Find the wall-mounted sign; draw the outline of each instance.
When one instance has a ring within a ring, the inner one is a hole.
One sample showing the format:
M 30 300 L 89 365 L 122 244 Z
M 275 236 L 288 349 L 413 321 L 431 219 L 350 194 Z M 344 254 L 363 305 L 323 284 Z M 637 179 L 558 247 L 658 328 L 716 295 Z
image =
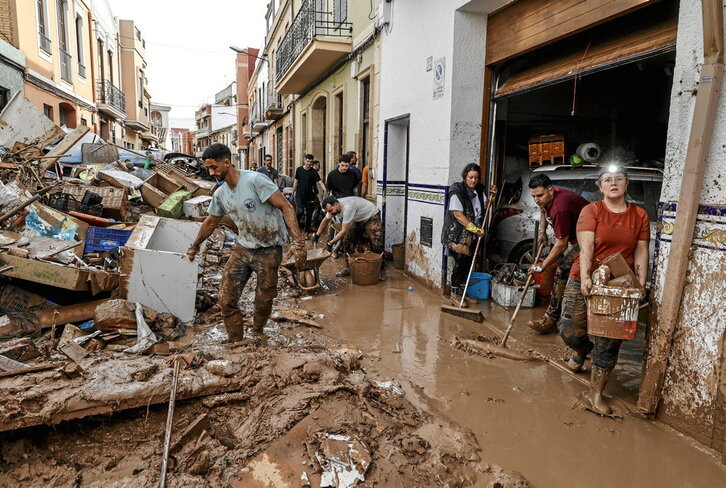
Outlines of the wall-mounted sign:
M 433 219 L 428 217 L 420 217 L 420 244 L 427 247 L 432 247 L 433 237 Z
M 434 74 L 433 75 L 434 84 L 433 95 L 433 99 L 437 99 L 442 98 L 444 94 L 445 76 L 445 58 L 440 58 L 434 61 L 433 70 Z

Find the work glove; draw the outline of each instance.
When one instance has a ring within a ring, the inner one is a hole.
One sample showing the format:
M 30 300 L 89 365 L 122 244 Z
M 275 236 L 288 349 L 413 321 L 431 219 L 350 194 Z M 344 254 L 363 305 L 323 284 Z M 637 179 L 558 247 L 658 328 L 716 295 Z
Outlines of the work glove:
M 197 245 L 192 244 L 186 253 L 186 257 L 189 261 L 193 261 L 199 251 L 199 246 Z
M 473 222 L 469 222 L 465 228 L 468 231 L 472 233 L 476 234 L 480 236 L 483 235 L 483 230 L 477 227 Z
M 317 233 L 314 233 L 311 240 L 313 243 L 317 243 L 319 241 L 320 237 Z
M 333 251 L 333 247 L 334 243 L 328 242 L 326 246 L 326 250 L 329 252 L 331 252 Z
M 543 270 L 542 266 L 535 265 L 531 265 L 528 270 L 528 274 L 532 275 L 541 273 L 544 271 Z

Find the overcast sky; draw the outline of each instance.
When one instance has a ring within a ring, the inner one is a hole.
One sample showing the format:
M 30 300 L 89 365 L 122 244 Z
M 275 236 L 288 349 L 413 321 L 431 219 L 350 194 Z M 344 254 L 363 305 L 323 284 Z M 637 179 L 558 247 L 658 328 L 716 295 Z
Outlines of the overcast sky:
M 215 94 L 235 79 L 235 53 L 229 49 L 230 44 L 240 47 L 263 47 L 265 31 L 265 16 L 267 0 L 155 0 L 109 0 L 114 15 L 121 19 L 133 19 L 141 31 L 146 43 L 147 74 L 152 102 L 171 105 L 170 122 L 172 127 L 194 127 L 194 110 L 204 103 L 213 103 Z

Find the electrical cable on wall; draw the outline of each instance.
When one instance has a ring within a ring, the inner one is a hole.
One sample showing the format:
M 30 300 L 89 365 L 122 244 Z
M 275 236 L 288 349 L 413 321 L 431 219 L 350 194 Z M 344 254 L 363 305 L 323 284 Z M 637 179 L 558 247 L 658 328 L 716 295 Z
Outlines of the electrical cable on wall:
M 581 67 L 575 75 L 573 83 L 573 96 L 572 101 L 571 116 L 575 117 L 576 109 L 576 103 L 577 85 L 579 77 L 579 74 L 582 69 Z M 579 64 L 582 64 L 589 51 L 594 35 L 588 43 L 584 53 L 580 60 Z

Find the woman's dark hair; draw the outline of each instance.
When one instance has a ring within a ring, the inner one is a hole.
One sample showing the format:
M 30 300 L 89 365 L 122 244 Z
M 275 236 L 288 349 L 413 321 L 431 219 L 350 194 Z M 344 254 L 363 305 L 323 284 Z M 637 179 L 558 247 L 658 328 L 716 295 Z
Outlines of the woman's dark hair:
M 466 180 L 467 174 L 472 171 L 476 171 L 479 175 L 479 176 L 481 180 L 481 170 L 480 166 L 474 163 L 468 163 L 464 168 L 462 172 L 462 180 Z

